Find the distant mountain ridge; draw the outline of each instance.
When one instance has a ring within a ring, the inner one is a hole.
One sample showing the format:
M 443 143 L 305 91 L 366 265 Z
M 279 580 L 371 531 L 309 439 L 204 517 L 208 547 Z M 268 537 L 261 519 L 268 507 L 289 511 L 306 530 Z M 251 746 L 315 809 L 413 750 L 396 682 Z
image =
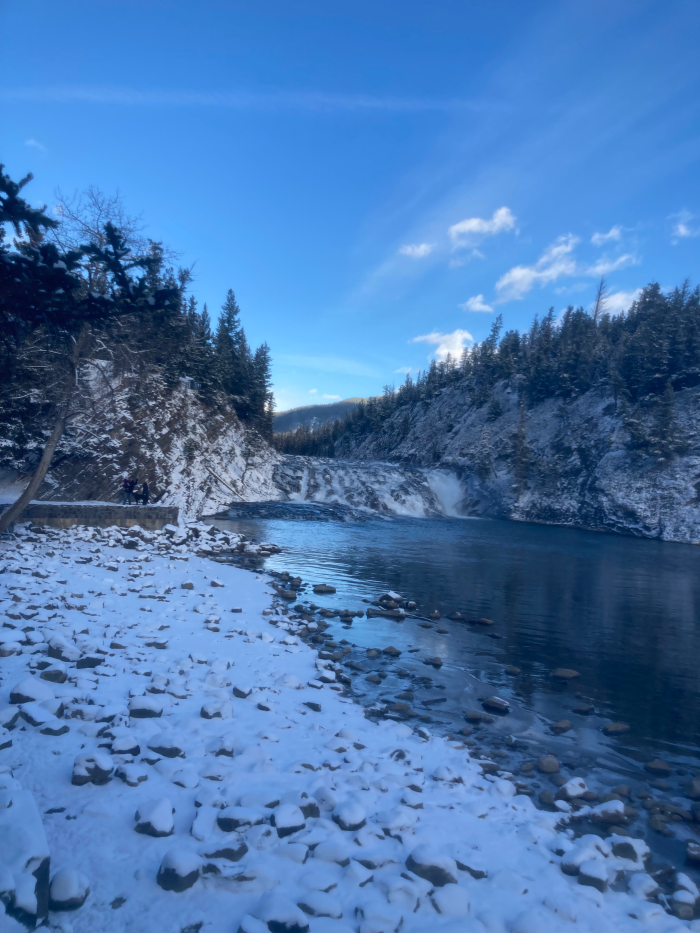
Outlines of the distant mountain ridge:
M 303 425 L 307 427 L 313 428 L 337 419 L 342 419 L 364 399 L 357 397 L 326 404 L 319 404 L 303 406 L 282 412 L 273 413 L 273 433 L 279 433 L 294 430 Z

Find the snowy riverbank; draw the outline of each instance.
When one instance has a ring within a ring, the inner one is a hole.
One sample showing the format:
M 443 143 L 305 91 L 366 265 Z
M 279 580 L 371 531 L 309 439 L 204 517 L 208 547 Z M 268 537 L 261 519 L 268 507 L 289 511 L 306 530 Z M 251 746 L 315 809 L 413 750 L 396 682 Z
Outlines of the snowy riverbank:
M 664 878 L 664 895 L 644 868 L 645 844 L 622 836 L 575 838 L 559 821 L 569 814 L 565 799 L 558 814 L 540 811 L 493 762 L 472 760 L 463 745 L 390 720 L 374 725 L 345 692 L 342 668 L 304 642 L 315 627 L 272 605 L 276 598 L 266 577 L 208 559 L 241 543 L 208 536 L 203 526 L 193 526 L 191 535 L 89 530 L 21 535 L 0 545 L 0 674 L 0 899 L 25 922 L 45 901 L 50 877 L 53 908 L 84 904 L 71 912 L 51 910 L 49 927 L 67 932 L 125 931 L 163 933 L 300 933 L 420 933 L 554 933 L 560 931 L 679 931 L 700 928 L 700 921 L 681 921 L 668 912 L 691 916 L 698 891 L 685 875 Z M 595 809 L 601 825 L 618 822 L 614 800 Z M 0 931 L 24 930 L 16 920 L 0 913 Z

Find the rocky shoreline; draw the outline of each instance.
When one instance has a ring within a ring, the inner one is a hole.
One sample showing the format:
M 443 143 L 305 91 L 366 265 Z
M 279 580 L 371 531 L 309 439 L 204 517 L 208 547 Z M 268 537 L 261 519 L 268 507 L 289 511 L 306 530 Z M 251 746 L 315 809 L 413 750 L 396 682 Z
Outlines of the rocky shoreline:
M 268 580 L 222 562 L 236 554 L 271 552 L 199 523 L 158 533 L 87 529 L 57 532 L 19 527 L 16 539 L 0 544 L 2 611 L 0 706 L 0 829 L 14 844 L 0 852 L 4 930 L 21 930 L 47 917 L 52 927 L 76 932 L 120 929 L 224 933 L 380 933 L 443 930 L 447 933 L 541 933 L 564 930 L 697 930 L 698 889 L 686 872 L 649 863 L 649 847 L 632 833 L 641 795 L 617 786 L 605 799 L 550 755 L 515 765 L 521 749 L 475 740 L 503 710 L 488 696 L 461 734 L 434 735 L 426 722 L 409 719 L 406 708 L 362 708 L 356 683 L 399 663 L 398 650 L 386 645 L 361 662 L 328 629 L 329 616 L 297 602 L 297 578 Z M 552 795 L 535 806 L 526 775 L 536 774 Z M 389 593 L 373 610 L 392 613 L 401 609 L 401 596 Z M 350 631 L 355 609 L 337 616 Z

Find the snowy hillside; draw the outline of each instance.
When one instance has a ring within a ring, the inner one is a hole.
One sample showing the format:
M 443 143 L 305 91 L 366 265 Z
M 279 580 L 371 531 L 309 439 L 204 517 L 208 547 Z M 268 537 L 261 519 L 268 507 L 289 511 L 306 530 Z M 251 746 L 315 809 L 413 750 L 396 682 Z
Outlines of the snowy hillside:
M 37 499 L 120 501 L 123 472 L 131 473 L 140 482 L 148 480 L 152 497 L 162 504 L 179 506 L 184 518 L 214 513 L 234 501 L 279 498 L 279 493 L 271 481 L 272 467 L 281 458 L 255 430 L 241 423 L 229 403 L 206 408 L 186 381 L 168 393 L 157 378 L 150 379 L 135 392 L 132 382 L 116 379 L 104 382 L 87 372 L 90 383 L 90 405 L 84 405 L 71 422 Z M 7 482 L 13 478 L 8 472 L 5 478 L 4 498 L 7 502 L 16 496 L 23 485 Z
M 513 452 L 520 416 L 519 395 L 503 383 L 494 390 L 495 404 L 477 406 L 461 386 L 444 388 L 431 402 L 398 409 L 377 431 L 357 438 L 347 431 L 337 444 L 338 455 L 356 462 L 382 460 L 428 468 L 439 466 L 459 477 L 465 491 L 459 507 L 463 513 L 592 528 L 691 543 L 700 543 L 700 427 L 697 416 L 700 405 L 700 387 L 675 392 L 675 417 L 680 451 L 667 459 L 634 449 L 630 442 L 630 426 L 610 397 L 593 390 L 573 400 L 548 399 L 525 413 L 524 440 L 529 449 L 526 476 L 518 494 Z M 642 411 L 638 418 L 643 430 L 655 415 Z

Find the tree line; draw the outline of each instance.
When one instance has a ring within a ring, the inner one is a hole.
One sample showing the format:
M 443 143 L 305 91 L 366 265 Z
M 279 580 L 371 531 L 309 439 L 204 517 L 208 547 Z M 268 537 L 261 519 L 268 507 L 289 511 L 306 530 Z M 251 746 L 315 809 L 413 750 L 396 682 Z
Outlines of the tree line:
M 385 387 L 382 395 L 361 403 L 343 419 L 312 429 L 304 428 L 274 436 L 275 445 L 282 452 L 330 457 L 350 451 L 365 438 L 377 433 L 388 419 L 397 417 L 406 436 L 410 429 L 412 411 L 427 407 L 432 399 L 448 387 L 458 386 L 466 392 L 466 405 L 487 406 L 489 421 L 500 417 L 501 407 L 495 387 L 504 380 L 518 392 L 524 406 L 531 408 L 550 398 L 572 399 L 594 389 L 611 397 L 623 416 L 632 447 L 667 455 L 675 449 L 674 391 L 700 384 L 700 287 L 692 289 L 687 281 L 665 295 L 657 283 L 645 287 L 626 313 L 614 315 L 606 311 L 606 286 L 602 280 L 593 310 L 569 306 L 558 320 L 552 308 L 543 318 L 536 317 L 528 332 L 504 331 L 500 314 L 494 321 L 487 339 L 464 350 L 461 357 L 432 362 L 414 380 L 409 373 L 400 388 Z M 638 414 L 645 408 L 654 409 L 653 430 L 644 433 Z
M 32 174 L 16 182 L 0 168 L 0 467 L 16 467 L 29 450 L 41 450 L 29 483 L 20 499 L 0 516 L 0 531 L 4 530 L 34 496 L 48 470 L 71 418 L 80 410 L 80 385 L 99 378 L 111 385 L 125 376 L 137 389 L 145 374 L 167 394 L 185 383 L 210 410 L 229 404 L 241 420 L 271 438 L 273 405 L 270 350 L 265 342 L 253 352 L 247 341 L 233 289 L 227 293 L 217 325 L 213 329 L 206 305 L 200 310 L 192 292 L 193 271 L 175 266 L 177 256 L 160 242 L 142 237 L 140 219 L 126 216 L 119 195 L 109 198 L 93 187 L 69 199 L 58 193 L 57 216 L 49 216 L 44 208 L 32 208 L 22 193 Z

